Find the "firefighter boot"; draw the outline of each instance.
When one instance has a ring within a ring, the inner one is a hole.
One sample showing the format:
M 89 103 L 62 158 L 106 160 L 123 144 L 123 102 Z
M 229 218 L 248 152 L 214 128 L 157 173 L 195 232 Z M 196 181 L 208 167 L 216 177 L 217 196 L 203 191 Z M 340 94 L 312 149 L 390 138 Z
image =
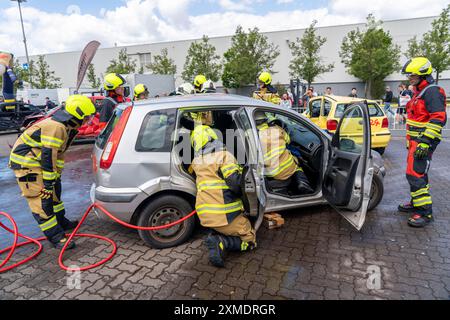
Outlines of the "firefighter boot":
M 77 220 L 72 221 L 68 219 L 62 214 L 56 213 L 56 215 L 59 225 L 64 229 L 62 230 L 67 231 L 75 229 L 79 223 L 79 221 Z
M 411 213 L 415 212 L 415 209 L 412 203 L 410 201 L 409 203 L 401 204 L 398 207 L 398 211 L 402 212 Z
M 216 235 L 209 235 L 205 241 L 205 244 L 209 250 L 209 259 L 212 264 L 217 267 L 224 267 L 224 258 L 226 251 L 244 251 L 253 249 L 256 245 L 246 242 L 242 241 L 239 237 L 234 236 Z
M 66 238 L 61 239 L 60 241 L 56 243 L 52 243 L 55 249 L 61 250 L 67 242 L 68 238 L 64 237 Z M 68 245 L 66 249 L 68 250 L 73 249 L 76 247 L 75 242 L 71 241 Z
M 424 227 L 434 220 L 433 215 L 430 213 L 415 213 L 411 215 L 411 216 L 408 220 L 408 225 L 412 227 L 420 228 Z
M 310 194 L 314 193 L 314 191 L 311 187 L 307 178 L 303 171 L 298 170 L 294 175 L 295 184 L 296 184 L 299 194 Z

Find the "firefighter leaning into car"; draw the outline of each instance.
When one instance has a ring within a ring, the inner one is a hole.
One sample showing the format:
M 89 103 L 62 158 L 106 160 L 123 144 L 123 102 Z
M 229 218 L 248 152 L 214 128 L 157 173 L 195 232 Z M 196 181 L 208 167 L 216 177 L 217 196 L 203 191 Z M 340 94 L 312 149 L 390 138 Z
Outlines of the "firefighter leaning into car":
M 241 168 L 232 154 L 228 152 L 223 144 L 219 141 L 217 136 L 210 126 L 203 124 L 197 124 L 191 134 L 191 142 L 194 149 L 194 157 L 191 167 L 196 176 L 197 193 L 196 200 L 196 210 L 202 226 L 212 228 L 215 232 L 207 236 L 205 244 L 208 249 L 210 262 L 215 266 L 224 267 L 224 255 L 226 251 L 247 251 L 256 248 L 256 233 L 247 217 L 243 213 L 244 209 L 241 198 Z M 212 117 L 204 117 L 206 123 Z
M 104 81 L 104 88 L 106 91 L 106 98 L 102 100 L 102 105 L 100 113 L 99 121 L 99 125 L 100 129 L 104 128 L 112 116 L 114 110 L 117 105 L 126 101 L 125 87 L 124 86 L 126 82 L 124 78 L 120 74 L 114 73 L 110 73 L 105 76 Z
M 149 92 L 147 86 L 143 84 L 139 84 L 135 86 L 134 91 L 134 101 L 146 100 L 149 96 Z
M 258 78 L 259 90 L 254 92 L 253 94 L 253 98 L 255 99 L 262 100 L 276 104 L 280 104 L 281 100 L 281 99 L 278 94 L 276 88 L 275 88 L 271 85 L 272 79 L 270 73 L 266 72 L 262 72 L 259 76 Z
M 408 150 L 406 177 L 409 183 L 411 200 L 409 203 L 399 205 L 399 211 L 411 213 L 408 224 L 413 227 L 424 227 L 433 220 L 432 209 L 432 199 L 429 190 L 428 172 L 432 155 L 442 138 L 442 129 L 445 125 L 447 120 L 446 109 L 446 95 L 443 89 L 435 84 L 432 74 L 432 66 L 429 60 L 424 57 L 416 57 L 408 61 L 402 69 L 402 73 L 407 75 L 410 82 L 414 87 L 415 91 L 413 96 L 406 106 L 407 112 L 407 132 L 406 134 Z
M 298 159 L 289 151 L 287 147 L 290 143 L 290 137 L 286 131 L 268 119 L 265 112 L 257 111 L 255 115 L 255 119 L 262 148 L 264 154 L 265 174 L 269 179 L 280 180 L 286 180 L 293 177 L 295 186 L 299 194 L 304 194 L 313 193 L 314 191 L 311 187 L 309 182 L 301 167 L 298 163 Z
M 89 116 L 93 115 L 96 110 L 89 97 L 78 95 L 72 95 L 67 99 L 65 108 L 57 111 L 53 116 L 35 124 L 24 131 L 13 146 L 10 156 L 9 167 L 13 169 L 23 196 L 27 201 L 33 216 L 38 223 L 41 230 L 55 248 L 62 248 L 67 240 L 65 231 L 75 228 L 78 221 L 71 221 L 66 218 L 64 204 L 61 199 L 61 175 L 64 165 L 64 154 L 77 134 L 77 130 Z M 68 248 L 73 248 L 74 244 L 70 243 Z

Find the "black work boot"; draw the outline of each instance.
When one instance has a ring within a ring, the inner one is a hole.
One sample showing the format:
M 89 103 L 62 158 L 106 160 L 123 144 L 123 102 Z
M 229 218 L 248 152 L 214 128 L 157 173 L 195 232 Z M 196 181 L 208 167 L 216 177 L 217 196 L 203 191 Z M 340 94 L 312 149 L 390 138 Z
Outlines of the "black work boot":
M 64 231 L 67 231 L 75 229 L 78 226 L 79 222 L 80 221 L 76 220 L 72 221 L 65 218 L 63 219 L 65 220 L 61 225 Z
M 402 212 L 411 213 L 415 212 L 416 210 L 411 202 L 408 203 L 402 204 L 401 203 L 398 207 L 398 211 Z
M 408 220 L 408 225 L 412 227 L 420 228 L 424 227 L 434 220 L 433 215 L 431 214 L 427 214 L 415 213 L 411 215 L 411 216 Z
M 211 264 L 217 267 L 224 267 L 224 263 L 225 247 L 218 235 L 210 235 L 205 239 L 205 244 L 209 251 L 209 260 Z
M 67 242 L 68 238 L 65 237 L 59 241 L 55 243 L 52 242 L 52 246 L 53 245 L 55 249 L 61 250 Z M 74 249 L 76 246 L 74 241 L 71 241 L 68 245 L 66 249 L 69 250 Z

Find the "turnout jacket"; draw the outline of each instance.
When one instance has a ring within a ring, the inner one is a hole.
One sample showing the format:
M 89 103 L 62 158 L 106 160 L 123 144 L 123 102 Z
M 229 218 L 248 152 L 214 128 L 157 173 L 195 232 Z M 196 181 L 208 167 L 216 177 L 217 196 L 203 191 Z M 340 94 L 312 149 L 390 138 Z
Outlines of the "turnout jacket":
M 444 90 L 440 87 L 434 84 L 434 80 L 430 75 L 426 80 L 422 80 L 417 87 L 412 99 L 406 104 L 406 109 L 408 117 L 407 122 L 407 140 L 414 140 L 418 142 L 424 142 L 434 147 L 438 145 L 442 137 L 442 129 L 445 125 L 447 120 L 446 109 L 446 95 Z
M 242 170 L 235 158 L 231 153 L 226 150 L 224 145 L 216 140 L 209 143 L 201 150 L 195 154 L 192 164 L 192 168 L 196 175 L 197 196 L 196 199 L 196 210 L 201 223 L 203 226 L 212 228 L 225 226 L 229 224 L 238 216 L 243 212 L 243 204 L 240 198 L 241 193 L 240 184 Z
M 278 94 L 276 89 L 273 86 L 269 85 L 267 86 L 268 87 L 262 88 L 258 91 L 254 91 L 253 96 L 254 99 L 262 100 L 276 104 L 280 104 L 281 103 L 281 99 Z
M 15 171 L 16 177 L 21 177 L 29 173 L 37 173 L 42 174 L 44 184 L 47 189 L 53 187 L 55 180 L 59 178 L 64 167 L 64 154 L 77 133 L 77 130 L 71 129 L 65 124 L 59 121 L 59 114 L 57 113 L 52 117 L 44 120 L 38 123 L 33 125 L 22 133 L 15 143 L 10 154 L 9 167 Z
M 291 177 L 296 171 L 300 170 L 295 158 L 287 148 L 287 145 L 290 144 L 290 137 L 286 132 L 286 131 L 277 125 L 270 125 L 267 123 L 262 123 L 258 128 L 259 136 L 264 156 L 265 172 L 265 176 L 278 180 L 285 180 Z

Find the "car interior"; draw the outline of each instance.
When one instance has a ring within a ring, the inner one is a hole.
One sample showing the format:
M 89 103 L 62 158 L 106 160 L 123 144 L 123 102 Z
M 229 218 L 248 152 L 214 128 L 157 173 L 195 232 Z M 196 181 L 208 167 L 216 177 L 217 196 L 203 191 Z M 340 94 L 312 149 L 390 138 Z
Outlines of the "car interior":
M 320 136 L 306 125 L 295 120 L 283 114 L 269 113 L 265 113 L 271 118 L 270 125 L 277 125 L 285 130 L 290 136 L 291 142 L 288 148 L 298 161 L 309 181 L 311 186 L 315 193 L 321 189 L 322 179 L 323 153 L 323 142 Z M 238 128 L 232 116 L 238 109 L 216 108 L 211 112 L 213 121 L 211 127 L 220 132 L 219 138 L 227 146 L 234 145 L 233 155 L 237 158 L 239 163 L 245 167 L 247 161 L 247 157 L 237 153 L 242 144 L 238 135 L 227 135 L 226 131 L 230 129 L 234 130 Z M 300 197 L 308 194 L 299 194 L 293 182 L 292 177 L 284 181 L 267 178 L 265 178 L 266 188 L 268 192 L 286 197 Z M 181 112 L 179 119 L 179 128 L 177 144 L 179 144 L 189 137 L 188 133 L 194 128 L 194 121 L 190 114 L 197 110 L 190 110 Z M 194 178 L 194 174 L 189 171 L 189 164 L 193 161 L 194 153 L 191 147 L 190 157 L 186 158 L 183 152 L 183 148 L 177 148 L 182 170 Z M 234 139 L 234 141 L 227 141 L 227 137 Z M 200 111 L 204 112 L 205 108 Z

